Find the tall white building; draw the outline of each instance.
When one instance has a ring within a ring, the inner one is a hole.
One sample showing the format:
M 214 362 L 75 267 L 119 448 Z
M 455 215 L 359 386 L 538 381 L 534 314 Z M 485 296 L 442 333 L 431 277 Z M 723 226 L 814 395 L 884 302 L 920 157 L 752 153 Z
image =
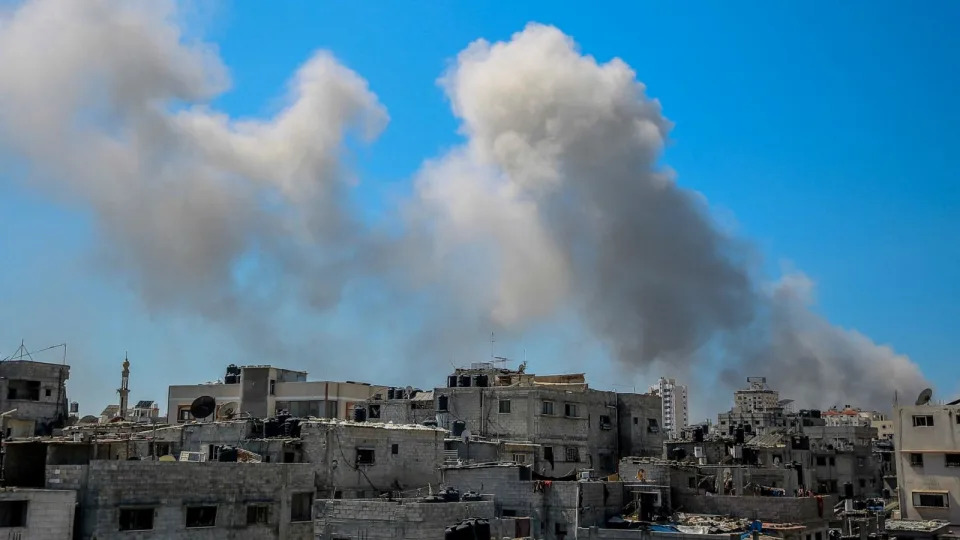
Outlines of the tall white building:
M 661 377 L 656 386 L 651 387 L 651 391 L 660 396 L 662 401 L 662 418 L 664 429 L 671 438 L 678 438 L 682 429 L 688 425 L 688 391 L 687 386 L 678 384 L 675 379 Z

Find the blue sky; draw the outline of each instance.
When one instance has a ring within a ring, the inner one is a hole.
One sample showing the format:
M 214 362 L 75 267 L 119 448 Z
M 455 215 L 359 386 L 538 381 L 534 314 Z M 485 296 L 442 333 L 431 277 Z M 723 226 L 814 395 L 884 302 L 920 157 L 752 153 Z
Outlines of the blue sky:
M 912 357 L 942 392 L 960 392 L 953 367 L 960 294 L 960 192 L 956 179 L 960 116 L 959 4 L 948 2 L 745 3 L 704 1 L 693 4 L 641 3 L 587 7 L 545 2 L 503 3 L 225 3 L 188 10 L 190 32 L 216 44 L 232 78 L 232 87 L 214 105 L 233 116 L 265 117 L 275 111 L 289 76 L 317 49 L 327 49 L 367 80 L 390 114 L 390 124 L 376 141 L 355 151 L 350 160 L 361 178 L 358 199 L 370 221 L 381 216 L 394 193 L 404 193 L 421 162 L 460 142 L 456 122 L 436 79 L 461 49 L 475 39 L 504 40 L 531 21 L 556 25 L 601 62 L 619 56 L 632 67 L 675 125 L 664 162 L 677 171 L 679 183 L 706 195 L 719 219 L 736 224 L 738 234 L 756 243 L 772 278 L 784 263 L 802 269 L 818 283 L 818 310 L 836 324 L 855 329 Z M 147 312 L 123 280 L 98 270 L 95 230 L 87 210 L 19 183 L 16 169 L 0 173 L 0 247 L 5 262 L 0 273 L 0 352 L 11 353 L 23 338 L 33 349 L 66 341 L 73 370 L 70 389 L 84 413 L 96 413 L 114 397 L 124 350 L 133 361 L 132 399 L 165 399 L 167 385 L 216 379 L 230 361 L 253 363 L 225 330 L 188 315 Z M 375 380 L 376 376 L 342 360 L 271 361 L 308 370 L 316 377 Z M 552 358 L 529 357 L 532 367 L 544 373 L 555 368 Z M 478 336 L 477 351 L 485 352 L 487 336 Z M 417 382 L 440 383 L 443 372 Z M 402 374 L 391 373 L 389 383 L 403 383 Z

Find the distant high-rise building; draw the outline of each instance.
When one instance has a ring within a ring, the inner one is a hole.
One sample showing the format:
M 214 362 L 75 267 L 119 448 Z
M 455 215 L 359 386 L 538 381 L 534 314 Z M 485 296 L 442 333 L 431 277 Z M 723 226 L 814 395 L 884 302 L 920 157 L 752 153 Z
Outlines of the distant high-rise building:
M 660 396 L 662 401 L 662 418 L 664 429 L 672 439 L 679 437 L 681 430 L 688 425 L 688 391 L 686 386 L 678 384 L 675 379 L 661 377 L 656 386 L 651 387 L 651 391 Z

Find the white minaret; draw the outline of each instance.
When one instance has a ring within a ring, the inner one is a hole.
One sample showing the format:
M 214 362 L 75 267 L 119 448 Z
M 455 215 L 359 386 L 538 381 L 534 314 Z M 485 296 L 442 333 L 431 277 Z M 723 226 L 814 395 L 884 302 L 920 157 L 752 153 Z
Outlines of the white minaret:
M 120 396 L 120 401 L 118 415 L 122 418 L 126 419 L 127 414 L 127 410 L 129 389 L 128 385 L 129 379 L 129 368 L 130 364 L 125 355 L 125 360 L 123 364 L 122 377 L 122 381 L 121 388 L 117 390 Z

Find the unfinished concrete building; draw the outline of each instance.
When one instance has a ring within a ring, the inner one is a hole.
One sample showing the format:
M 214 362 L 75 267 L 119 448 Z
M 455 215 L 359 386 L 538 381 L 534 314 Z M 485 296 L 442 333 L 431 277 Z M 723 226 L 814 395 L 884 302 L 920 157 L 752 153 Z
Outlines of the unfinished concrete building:
M 459 369 L 448 377 L 448 386 L 435 389 L 438 426 L 452 431 L 452 435 L 540 446 L 530 462 L 524 452 L 514 452 L 517 460 L 531 465 L 538 474 L 554 477 L 564 477 L 575 474 L 579 469 L 592 469 L 601 475 L 614 472 L 620 455 L 653 455 L 662 452 L 661 409 L 660 397 L 652 394 L 625 394 L 590 389 L 582 374 L 543 376 L 496 368 L 489 364 L 478 364 L 469 369 Z M 512 454 L 501 459 L 512 459 Z
M 53 429 L 64 426 L 68 415 L 68 403 L 66 391 L 66 382 L 69 377 L 70 365 L 20 360 L 0 361 L 0 422 L 3 437 L 17 437 L 50 434 Z
M 443 539 L 447 528 L 469 519 L 482 519 L 493 526 L 491 532 L 493 538 L 504 538 L 509 525 L 509 538 L 515 538 L 515 527 L 511 519 L 507 525 L 494 518 L 494 504 L 491 496 L 474 500 L 439 501 L 422 498 L 413 498 L 389 500 L 317 500 L 315 508 L 315 528 L 317 540 L 361 539 L 368 540 L 395 540 L 399 539 L 426 540 Z
M 354 406 L 384 392 L 386 388 L 358 382 L 308 381 L 306 372 L 284 369 L 271 366 L 239 366 L 229 365 L 222 382 L 190 385 L 169 386 L 167 413 L 170 423 L 181 423 L 194 419 L 190 412 L 191 403 L 200 396 L 212 396 L 216 403 L 216 410 L 204 420 L 216 420 L 237 417 L 269 418 L 283 413 L 298 417 L 314 417 L 352 419 Z

